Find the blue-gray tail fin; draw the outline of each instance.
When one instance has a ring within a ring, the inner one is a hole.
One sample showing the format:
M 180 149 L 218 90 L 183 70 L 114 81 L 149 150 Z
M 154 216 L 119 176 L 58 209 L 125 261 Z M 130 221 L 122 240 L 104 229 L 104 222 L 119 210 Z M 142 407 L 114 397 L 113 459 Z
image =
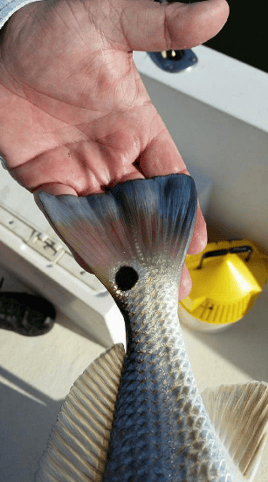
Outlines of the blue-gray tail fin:
M 143 180 L 134 180 L 119 184 L 108 192 L 81 197 L 68 195 L 54 196 L 43 192 L 39 194 L 39 199 L 50 222 L 62 239 L 81 257 L 91 270 L 104 284 L 111 292 L 111 272 L 116 272 L 122 266 L 131 266 L 134 261 L 144 267 L 151 265 L 161 271 L 169 269 L 173 270 L 175 279 L 177 272 L 179 282 L 180 270 L 185 258 L 191 239 L 195 221 L 197 201 L 195 185 L 192 178 L 184 174 L 174 174 L 167 176 L 159 177 Z

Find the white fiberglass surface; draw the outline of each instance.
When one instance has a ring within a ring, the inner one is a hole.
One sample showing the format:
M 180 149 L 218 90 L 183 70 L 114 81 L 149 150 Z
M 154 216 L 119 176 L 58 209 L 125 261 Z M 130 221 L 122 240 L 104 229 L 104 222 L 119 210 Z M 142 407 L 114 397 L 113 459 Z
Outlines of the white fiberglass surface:
M 138 52 L 134 57 L 143 81 L 154 104 L 164 121 L 190 171 L 191 167 L 199 169 L 211 179 L 213 186 L 206 218 L 209 224 L 222 231 L 227 237 L 251 239 L 268 250 L 268 229 L 267 216 L 268 194 L 268 103 L 266 102 L 268 86 L 268 74 L 205 47 L 201 46 L 193 50 L 199 57 L 200 62 L 191 70 L 175 74 L 162 71 L 153 63 L 147 54 Z

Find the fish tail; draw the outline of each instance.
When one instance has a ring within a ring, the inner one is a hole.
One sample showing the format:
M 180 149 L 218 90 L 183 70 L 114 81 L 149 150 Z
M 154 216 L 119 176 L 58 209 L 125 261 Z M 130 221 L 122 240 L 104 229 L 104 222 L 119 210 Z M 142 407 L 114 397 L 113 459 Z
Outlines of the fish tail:
M 194 181 L 190 176 L 183 174 L 175 174 L 167 176 L 128 181 L 118 185 L 108 192 L 81 197 L 67 195 L 55 196 L 43 192 L 38 195 L 43 209 L 53 227 L 63 240 L 82 258 L 89 268 L 103 283 L 111 293 L 117 284 L 110 280 L 115 280 L 115 275 L 121 267 L 133 267 L 133 261 L 142 267 L 152 264 L 162 270 L 173 269 L 175 277 L 179 280 L 181 268 L 185 258 L 193 232 L 195 220 L 197 203 L 197 196 Z

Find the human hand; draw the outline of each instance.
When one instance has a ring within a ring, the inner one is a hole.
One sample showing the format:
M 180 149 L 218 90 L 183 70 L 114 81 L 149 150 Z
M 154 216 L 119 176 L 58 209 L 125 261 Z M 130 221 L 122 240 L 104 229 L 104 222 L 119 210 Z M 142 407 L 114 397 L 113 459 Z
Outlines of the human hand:
M 41 190 L 57 195 L 68 194 L 81 196 L 99 192 L 127 180 L 188 171 L 161 118 L 152 104 L 132 59 L 132 50 L 153 51 L 190 48 L 204 42 L 215 35 L 222 27 L 228 17 L 228 6 L 225 0 L 213 0 L 187 5 L 179 3 L 161 4 L 144 0 L 51 0 L 29 4 L 15 13 L 7 23 L 1 40 L 0 53 L 0 123 L 1 127 L 0 150 L 13 177 L 21 184 L 35 194 Z M 206 245 L 206 226 L 199 208 L 194 234 L 189 253 L 199 252 Z M 180 299 L 189 293 L 191 286 L 190 276 L 184 268 L 180 290 Z M 82 260 L 74 253 L 77 260 L 84 267 Z

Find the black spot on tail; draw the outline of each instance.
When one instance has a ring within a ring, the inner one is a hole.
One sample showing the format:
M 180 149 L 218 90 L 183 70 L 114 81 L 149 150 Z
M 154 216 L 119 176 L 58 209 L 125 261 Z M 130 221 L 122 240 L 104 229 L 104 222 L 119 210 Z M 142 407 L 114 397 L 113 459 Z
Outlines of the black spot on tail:
M 134 287 L 134 286 L 138 280 L 139 276 L 135 269 L 130 266 L 122 266 L 117 272 L 115 278 L 115 280 L 119 290 L 124 291 L 130 290 L 130 289 Z

